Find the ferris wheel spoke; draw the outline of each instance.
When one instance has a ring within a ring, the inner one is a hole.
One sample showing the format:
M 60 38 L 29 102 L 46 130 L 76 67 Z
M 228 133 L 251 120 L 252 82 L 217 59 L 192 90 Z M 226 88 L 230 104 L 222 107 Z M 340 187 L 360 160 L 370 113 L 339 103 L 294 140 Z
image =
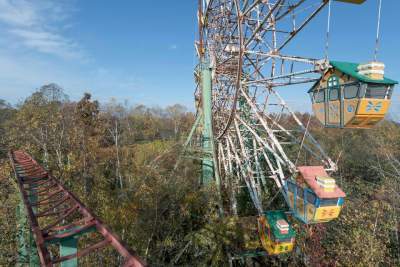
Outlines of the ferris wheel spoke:
M 227 139 L 225 137 L 225 141 L 224 139 L 226 146 L 227 155 L 228 163 L 228 168 L 227 173 L 231 173 L 233 172 L 233 168 L 232 161 L 231 162 L 232 157 L 231 152 L 229 148 L 229 143 Z
M 278 0 L 274 5 L 264 17 L 261 21 L 262 22 L 258 23 L 257 28 L 253 31 L 251 36 L 248 38 L 246 38 L 246 43 L 245 41 L 244 47 L 248 47 L 249 45 L 254 39 L 258 33 L 262 30 L 265 23 L 270 19 L 273 14 L 274 11 L 279 7 L 282 0 Z
M 284 10 L 282 14 L 278 14 L 277 18 L 276 19 L 277 21 L 283 18 L 286 18 L 286 14 L 287 15 L 291 12 L 295 11 L 298 8 L 304 3 L 307 1 L 305 0 L 302 0 L 298 1 L 298 2 L 294 4 L 288 5 L 286 10 L 285 11 Z
M 221 165 L 222 164 L 224 168 L 225 169 L 223 169 L 225 173 L 228 173 L 232 170 L 229 168 L 229 164 L 228 161 L 225 157 L 225 152 L 223 148 L 223 144 L 221 143 L 219 143 L 218 146 L 218 154 L 220 161 L 220 165 L 219 169 L 222 170 Z
M 286 178 L 282 170 L 282 164 L 281 166 L 282 160 L 278 157 L 280 156 L 276 156 L 277 152 L 269 150 L 266 147 L 270 145 L 266 145 L 266 141 L 263 139 L 258 137 L 254 139 L 261 148 L 262 148 L 261 151 L 263 158 L 267 164 L 270 174 L 269 172 L 269 177 L 274 179 L 276 182 L 279 188 L 282 186 L 282 180 L 285 180 Z M 269 155 L 266 154 L 269 153 Z
M 264 128 L 266 132 L 271 140 L 275 145 L 286 165 L 294 171 L 296 169 L 294 165 L 287 157 L 278 141 L 271 130 L 268 126 L 265 120 L 258 109 L 254 103 L 249 97 L 246 92 L 242 89 L 241 92 L 248 104 L 252 109 L 253 110 L 255 115 L 258 119 L 261 124 Z
M 267 113 L 265 116 L 270 119 L 271 122 L 276 126 L 278 130 L 276 131 L 279 131 L 285 134 L 286 137 L 290 138 L 290 140 L 299 145 L 301 144 L 301 140 L 302 141 L 300 136 L 296 136 L 286 129 L 276 121 L 279 121 L 275 119 L 275 120 L 269 117 Z M 308 152 L 314 156 L 319 160 L 321 161 L 325 161 L 324 155 L 319 154 L 318 152 L 313 150 L 311 147 L 313 144 L 314 143 L 310 143 L 310 145 L 306 144 L 303 144 L 303 148 Z M 302 133 L 304 132 L 299 131 Z
M 244 10 L 242 14 L 243 16 L 247 16 L 249 12 L 250 13 L 256 6 L 257 8 L 257 5 L 263 1 L 261 0 L 254 0 L 252 4 L 248 7 L 247 8 L 248 1 L 246 1 L 246 5 L 244 5 Z
M 297 29 L 291 33 L 289 37 L 281 44 L 277 50 L 279 51 L 283 49 L 301 30 L 324 8 L 327 5 L 328 1 L 322 1 L 322 2 L 315 11 L 313 11 Z
M 244 82 L 246 85 L 258 83 L 263 83 L 275 80 L 279 80 L 287 78 L 291 78 L 295 77 L 299 75 L 306 74 L 314 73 L 317 71 L 314 69 L 309 69 L 307 70 L 306 70 L 295 72 L 285 74 L 271 77 L 263 79 L 256 80 Z M 309 82 L 308 79 L 307 82 Z
M 246 171 L 244 170 L 244 166 L 242 161 L 238 154 L 238 150 L 239 151 L 234 144 L 230 135 L 227 135 L 226 138 L 228 142 L 227 141 L 228 148 L 231 153 L 229 154 L 232 156 L 231 160 L 232 158 L 233 167 L 236 172 L 236 174 L 238 183 L 239 185 L 240 181 L 244 181 L 246 176 Z
M 254 138 L 252 139 L 253 143 L 253 151 L 255 163 L 257 173 L 259 174 L 259 179 L 261 182 L 263 188 L 266 189 L 267 185 L 266 184 L 265 176 L 266 172 L 264 173 L 262 169 L 260 161 L 260 157 L 262 156 L 262 148 L 261 151 L 258 149 L 258 145 L 257 141 Z M 261 186 L 260 187 L 261 189 Z
M 256 181 L 255 183 L 253 172 L 249 164 L 244 163 L 245 168 L 241 168 L 242 172 L 243 179 L 249 191 L 251 197 L 259 213 L 262 214 L 263 209 L 262 208 L 262 203 L 260 197 L 261 196 L 259 191 L 257 188 Z M 239 146 L 240 147 L 239 151 L 243 154 L 245 158 L 247 158 L 247 154 L 242 138 L 238 136 Z M 238 164 L 244 164 L 240 162 L 240 158 L 237 153 L 235 153 Z M 228 137 L 232 146 L 233 146 L 233 144 L 232 139 Z
M 285 107 L 287 111 L 291 114 L 292 117 L 305 135 L 306 135 L 308 140 L 317 148 L 326 161 L 325 163 L 328 164 L 328 169 L 334 171 L 337 169 L 337 166 L 325 152 L 319 144 L 304 125 L 299 119 L 297 116 L 286 103 L 282 97 L 275 91 L 272 91 L 280 101 Z

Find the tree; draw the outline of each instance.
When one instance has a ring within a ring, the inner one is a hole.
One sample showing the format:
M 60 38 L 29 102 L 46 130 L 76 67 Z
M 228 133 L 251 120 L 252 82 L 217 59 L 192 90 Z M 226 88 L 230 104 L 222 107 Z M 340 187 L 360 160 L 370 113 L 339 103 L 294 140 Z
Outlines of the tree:
M 122 105 L 117 103 L 115 99 L 113 99 L 106 105 L 105 114 L 105 120 L 107 125 L 106 127 L 109 133 L 112 138 L 115 151 L 116 166 L 115 169 L 115 180 L 119 182 L 119 186 L 122 190 L 123 186 L 123 179 L 121 173 L 120 149 L 120 138 L 122 129 L 121 125 L 124 120 L 126 116 L 126 110 Z
M 61 110 L 64 104 L 68 102 L 68 98 L 63 92 L 62 88 L 55 84 L 49 84 L 41 87 L 23 102 L 19 107 L 13 120 L 6 126 L 10 127 L 10 136 L 21 148 L 30 148 L 37 154 L 42 154 L 45 165 L 49 167 L 49 153 L 53 150 L 58 152 L 58 159 L 59 163 L 62 161 L 60 148 L 65 140 L 65 126 L 62 119 L 64 115 Z
M 174 135 L 176 139 L 178 139 L 182 122 L 182 118 L 183 118 L 185 114 L 187 109 L 183 106 L 179 104 L 175 104 L 175 105 L 167 107 L 166 110 L 166 111 L 173 123 L 174 127 Z
M 6 122 L 10 120 L 14 115 L 16 111 L 11 105 L 4 100 L 0 99 L 0 159 L 6 156 L 7 152 L 7 146 L 6 148 L 7 143 L 6 136 L 7 131 Z
M 85 93 L 81 100 L 76 104 L 74 116 L 74 123 L 77 126 L 73 128 L 72 139 L 73 144 L 72 147 L 76 160 L 75 164 L 79 164 L 74 168 L 83 176 L 84 184 L 83 186 L 85 194 L 89 193 L 92 187 L 93 181 L 93 176 L 91 175 L 92 169 L 96 160 L 96 153 L 99 146 L 100 135 L 102 131 L 99 119 L 99 102 L 96 100 L 92 101 L 90 93 Z

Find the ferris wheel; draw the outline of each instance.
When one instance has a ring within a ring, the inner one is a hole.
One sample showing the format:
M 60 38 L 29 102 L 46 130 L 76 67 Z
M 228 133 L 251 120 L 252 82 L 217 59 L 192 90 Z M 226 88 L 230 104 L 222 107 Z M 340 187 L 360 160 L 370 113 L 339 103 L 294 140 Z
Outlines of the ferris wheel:
M 192 144 L 197 128 L 200 135 L 200 144 L 202 151 L 202 173 L 203 183 L 215 180 L 220 193 L 225 196 L 220 208 L 221 214 L 237 215 L 237 193 L 244 185 L 258 214 L 259 231 L 262 244 L 269 254 L 281 254 L 293 249 L 294 233 L 284 211 L 268 211 L 271 201 L 271 187 L 282 194 L 292 215 L 305 224 L 326 222 L 338 217 L 344 200 L 345 194 L 328 174 L 337 170 L 335 162 L 330 158 L 309 131 L 310 118 L 305 121 L 296 114 L 279 94 L 280 88 L 298 84 L 309 84 L 313 110 L 320 121 L 327 127 L 347 128 L 370 128 L 382 119 L 388 108 L 387 102 L 384 109 L 377 111 L 364 105 L 363 101 L 372 102 L 376 107 L 374 91 L 382 92 L 377 102 L 389 101 L 395 81 L 383 77 L 382 64 L 376 62 L 362 65 L 329 61 L 328 57 L 319 59 L 290 54 L 286 48 L 296 42 L 296 38 L 325 7 L 329 8 L 328 23 L 330 19 L 331 0 L 200 0 L 198 9 L 199 39 L 195 45 L 200 63 L 195 72 L 195 76 L 198 86 L 196 91 L 197 119 L 186 145 Z M 347 91 L 354 88 L 354 83 L 358 89 L 354 98 L 347 98 Z M 347 3 L 362 4 L 363 0 L 342 0 Z M 329 97 L 337 90 L 337 99 Z M 297 51 L 301 54 L 301 47 L 298 43 Z M 351 114 L 350 105 L 354 108 Z

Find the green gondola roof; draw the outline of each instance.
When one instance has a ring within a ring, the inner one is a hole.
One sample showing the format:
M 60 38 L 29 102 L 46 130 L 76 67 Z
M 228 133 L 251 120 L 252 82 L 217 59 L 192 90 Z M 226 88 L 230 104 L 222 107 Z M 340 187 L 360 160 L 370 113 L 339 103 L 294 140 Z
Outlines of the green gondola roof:
M 274 236 L 278 239 L 295 237 L 295 232 L 290 223 L 289 226 L 289 230 L 287 234 L 281 234 L 281 233 L 276 224 L 278 220 L 283 219 L 287 221 L 288 223 L 288 219 L 283 211 L 266 211 L 264 214 L 270 226 Z
M 338 61 L 329 61 L 330 65 L 342 72 L 360 81 L 368 83 L 388 84 L 391 85 L 398 84 L 398 81 L 393 80 L 386 77 L 383 78 L 385 79 L 380 80 L 372 79 L 364 75 L 358 73 L 357 68 L 359 64 L 357 63 Z M 311 88 L 308 92 L 309 94 L 312 90 L 313 91 L 314 86 L 320 81 L 317 81 Z
M 385 77 L 382 80 L 372 79 L 364 75 L 358 73 L 357 68 L 360 65 L 356 63 L 337 61 L 330 61 L 330 65 L 331 65 L 342 72 L 351 76 L 363 82 L 370 83 L 389 84 L 393 85 L 399 83 L 396 81 Z

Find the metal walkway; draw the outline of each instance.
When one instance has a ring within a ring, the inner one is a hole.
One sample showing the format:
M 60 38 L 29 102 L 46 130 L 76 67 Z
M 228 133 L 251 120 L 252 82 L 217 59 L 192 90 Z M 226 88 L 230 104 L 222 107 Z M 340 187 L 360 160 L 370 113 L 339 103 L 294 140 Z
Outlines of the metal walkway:
M 40 165 L 26 153 L 22 151 L 11 151 L 9 155 L 30 225 L 31 231 L 33 234 L 41 266 L 51 266 L 55 265 L 68 266 L 77 266 L 79 258 L 83 257 L 94 251 L 111 247 L 123 258 L 123 266 L 145 266 L 145 263 L 137 256 L 135 252 L 127 248 L 115 234 L 97 218 L 93 214 L 90 210 Z M 93 241 L 91 245 L 82 249 L 78 249 L 78 239 L 80 238 Z

